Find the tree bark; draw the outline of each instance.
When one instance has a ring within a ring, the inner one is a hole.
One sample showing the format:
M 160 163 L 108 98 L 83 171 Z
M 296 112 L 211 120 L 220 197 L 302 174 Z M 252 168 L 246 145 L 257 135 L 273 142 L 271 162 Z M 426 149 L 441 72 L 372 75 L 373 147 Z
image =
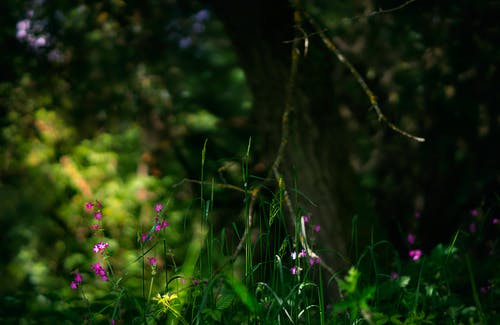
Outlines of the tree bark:
M 285 177 L 289 193 L 296 177 L 298 190 L 315 203 L 309 207 L 313 224 L 320 224 L 321 230 L 317 235 L 321 258 L 336 271 L 348 266 L 351 232 L 351 219 L 356 212 L 357 178 L 349 162 L 349 153 L 354 147 L 354 136 L 347 128 L 339 113 L 339 108 L 333 95 L 336 85 L 332 74 L 338 67 L 332 55 L 323 45 L 318 37 L 310 37 L 307 56 L 301 46 L 301 55 L 295 88 L 293 90 L 293 110 L 289 124 L 290 134 L 280 171 Z M 271 167 L 281 140 L 282 118 L 286 100 L 286 88 L 290 78 L 291 49 L 294 32 L 293 11 L 288 1 L 274 1 L 272 5 L 263 1 L 228 1 L 212 1 L 214 11 L 222 21 L 238 55 L 254 97 L 253 117 L 257 134 L 257 148 L 264 148 L 262 153 L 267 166 Z M 303 26 L 306 32 L 314 32 L 307 30 L 308 26 Z

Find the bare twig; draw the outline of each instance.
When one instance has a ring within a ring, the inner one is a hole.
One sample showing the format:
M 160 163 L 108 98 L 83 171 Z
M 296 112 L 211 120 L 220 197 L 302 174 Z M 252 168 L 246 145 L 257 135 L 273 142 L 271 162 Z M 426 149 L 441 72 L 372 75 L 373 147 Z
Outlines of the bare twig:
M 380 108 L 376 97 L 363 78 L 357 70 L 352 64 L 340 51 L 331 39 L 327 37 L 323 30 L 309 14 L 305 14 L 308 18 L 310 23 L 316 30 L 318 34 L 321 38 L 323 42 L 329 50 L 333 52 L 339 61 L 346 66 L 363 90 L 368 98 L 378 117 L 379 121 L 382 121 L 394 131 L 417 142 L 424 142 L 426 138 L 419 137 L 411 134 L 401 129 L 387 119 L 387 118 L 383 113 Z
M 385 9 L 379 8 L 379 9 L 363 15 L 359 15 L 349 19 L 352 20 L 356 20 L 362 18 L 366 18 L 378 15 L 383 14 L 391 13 L 399 10 L 402 9 L 412 3 L 416 1 L 417 0 L 408 0 L 400 5 L 389 9 Z
M 189 183 L 193 183 L 203 185 L 208 185 L 217 187 L 225 189 L 229 189 L 245 193 L 245 190 L 237 186 L 229 184 L 221 183 L 217 183 L 198 181 L 200 180 L 189 179 L 185 178 L 178 183 L 172 186 L 174 187 L 174 188 L 179 186 L 186 182 Z

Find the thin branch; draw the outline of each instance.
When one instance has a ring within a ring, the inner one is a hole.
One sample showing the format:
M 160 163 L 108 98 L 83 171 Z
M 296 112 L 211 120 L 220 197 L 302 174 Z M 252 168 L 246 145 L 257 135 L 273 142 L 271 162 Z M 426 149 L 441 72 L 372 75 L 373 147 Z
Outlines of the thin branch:
M 245 190 L 237 186 L 229 184 L 219 183 L 205 182 L 197 180 L 185 178 L 178 183 L 172 186 L 174 188 L 179 186 L 187 182 L 188 183 L 193 183 L 201 185 L 208 185 L 217 187 L 225 189 L 229 189 L 244 193 L 245 193 Z
M 409 0 L 399 5 L 399 6 L 388 9 L 384 9 L 380 8 L 367 14 L 355 16 L 349 20 L 356 20 L 362 18 L 366 18 L 371 17 L 377 15 L 391 13 L 399 10 L 402 9 L 412 3 L 416 1 L 417 0 Z
M 326 36 L 323 30 L 315 21 L 311 16 L 306 13 L 305 14 L 308 18 L 310 23 L 316 30 L 318 34 L 321 38 L 323 42 L 329 50 L 333 52 L 339 61 L 346 66 L 363 90 L 368 98 L 378 117 L 379 121 L 382 121 L 394 131 L 415 141 L 420 142 L 424 142 L 425 138 L 413 135 L 408 132 L 401 129 L 387 119 L 387 118 L 383 113 L 380 108 L 376 97 L 363 78 L 357 70 L 352 64 L 340 51 L 334 43 L 330 38 Z

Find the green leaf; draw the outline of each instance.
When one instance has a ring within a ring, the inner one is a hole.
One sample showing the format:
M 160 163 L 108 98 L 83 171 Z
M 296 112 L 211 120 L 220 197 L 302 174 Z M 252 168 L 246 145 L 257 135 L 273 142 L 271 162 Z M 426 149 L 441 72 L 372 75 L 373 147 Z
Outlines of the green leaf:
M 216 308 L 220 310 L 228 309 L 234 300 L 234 295 L 228 294 L 225 295 L 223 295 L 217 300 L 216 304 Z

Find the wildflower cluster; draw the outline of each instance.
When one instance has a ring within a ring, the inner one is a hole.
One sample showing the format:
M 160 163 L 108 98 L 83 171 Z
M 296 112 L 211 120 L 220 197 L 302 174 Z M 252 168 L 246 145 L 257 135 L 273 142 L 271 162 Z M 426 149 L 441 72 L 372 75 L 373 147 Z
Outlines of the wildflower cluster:
M 76 289 L 78 288 L 83 279 L 82 278 L 81 274 L 78 272 L 76 272 L 75 275 L 74 279 L 70 284 L 71 289 L 75 290 Z
M 102 209 L 103 207 L 100 201 L 95 202 L 87 202 L 85 205 L 86 210 L 90 210 L 94 218 L 97 222 L 91 225 L 90 228 L 93 230 L 97 230 L 101 228 L 99 224 L 102 220 L 103 216 Z M 96 262 L 90 266 L 91 270 L 103 281 L 107 281 L 108 277 L 107 273 L 105 269 L 100 262 Z M 104 254 L 105 250 L 109 247 L 109 243 L 107 242 L 100 241 L 93 246 L 93 253 L 100 253 L 101 259 L 105 259 Z M 82 281 L 82 276 L 77 272 L 74 279 L 70 284 L 71 289 L 77 289 Z
M 161 204 L 156 204 L 155 207 L 156 215 L 154 220 L 155 222 L 153 226 L 148 233 L 143 233 L 141 236 L 141 243 L 145 243 L 152 240 L 153 238 L 153 234 L 162 230 L 168 227 L 169 226 L 168 222 L 164 219 L 160 220 L 160 213 L 163 209 L 163 205 Z
M 95 244 L 93 248 L 93 250 L 95 253 L 99 253 L 103 254 L 105 249 L 109 246 L 109 243 L 105 242 L 100 242 L 96 244 Z
M 314 254 L 310 256 L 306 250 L 304 249 L 303 249 L 299 251 L 301 252 L 293 251 L 292 251 L 290 255 L 292 259 L 293 260 L 308 258 L 308 262 L 311 267 L 315 264 L 319 264 L 321 261 L 320 257 Z M 302 271 L 302 267 L 299 267 L 300 263 L 296 263 L 298 264 L 293 266 L 289 269 L 292 275 L 297 275 Z M 308 224 L 311 220 L 311 216 L 310 215 L 306 215 L 301 217 L 304 224 Z M 321 230 L 321 226 L 317 224 L 313 225 L 312 229 L 317 233 Z
M 105 269 L 102 267 L 100 262 L 98 262 L 96 263 L 91 265 L 91 269 L 93 270 L 96 275 L 100 277 L 102 281 L 107 281 L 108 279 L 108 277 Z
M 97 201 L 95 203 L 91 202 L 87 202 L 85 205 L 85 207 L 87 210 L 91 210 L 95 219 L 97 220 L 97 222 L 101 221 L 103 216 L 102 211 L 102 206 L 101 202 Z M 98 230 L 99 228 L 99 224 L 93 224 L 89 227 L 94 230 Z
M 407 241 L 410 246 L 410 250 L 408 252 L 409 257 L 414 261 L 418 261 L 422 256 L 422 250 L 420 249 L 413 248 L 416 242 L 416 235 L 410 232 L 407 236 Z M 417 223 L 420 218 L 421 216 L 419 211 L 415 213 L 415 219 Z

